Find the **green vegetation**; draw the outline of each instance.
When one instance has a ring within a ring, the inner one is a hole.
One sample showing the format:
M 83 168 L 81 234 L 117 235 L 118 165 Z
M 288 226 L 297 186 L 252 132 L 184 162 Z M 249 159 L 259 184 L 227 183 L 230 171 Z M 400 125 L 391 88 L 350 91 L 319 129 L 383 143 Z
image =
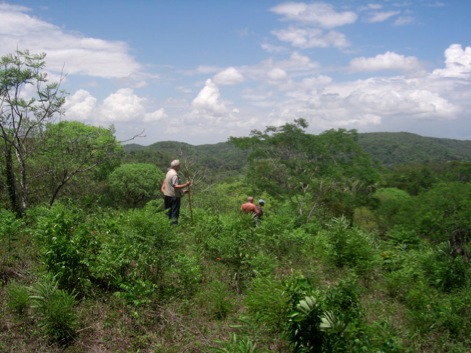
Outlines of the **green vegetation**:
M 471 141 L 464 141 L 448 139 L 425 137 L 409 133 L 402 132 L 400 133 L 367 133 L 359 134 L 359 142 L 365 151 L 384 166 L 389 166 L 415 164 L 427 164 L 442 163 L 454 161 L 462 161 L 471 162 Z
M 114 138 L 112 129 L 94 128 L 75 122 L 33 124 L 25 114 L 22 122 L 30 126 L 34 148 L 27 158 L 14 159 L 9 138 L 17 125 L 2 125 L 0 168 L 0 352 L 154 352 L 307 353 L 312 352 L 467 353 L 471 344 L 471 273 L 469 241 L 471 226 L 471 166 L 462 143 L 460 157 L 448 162 L 454 144 L 437 142 L 432 145 L 447 147 L 442 161 L 433 156 L 383 162 L 380 158 L 362 147 L 362 135 L 355 131 L 330 130 L 316 136 L 306 133 L 307 123 L 302 118 L 217 145 L 194 146 L 166 141 L 146 147 L 132 145 L 121 147 Z M 182 177 L 192 179 L 191 198 L 183 198 L 179 226 L 171 227 L 163 209 L 159 188 L 168 162 L 176 157 L 182 161 Z M 259 224 L 238 209 L 249 194 L 266 200 L 263 220 Z M 2 108 L 17 102 L 5 96 L 19 71 L 10 70 L 9 57 L 2 69 Z M 15 121 L 7 110 L 1 110 L 2 123 Z M 19 59 L 37 60 L 18 52 Z M 23 174 L 26 179 L 22 184 L 16 179 Z M 21 188 L 27 184 L 27 200 Z
M 156 198 L 160 193 L 160 188 L 162 181 L 165 177 L 164 173 L 153 164 L 135 163 L 123 164 L 116 168 L 108 177 L 110 192 L 114 202 L 118 205 L 135 208 L 144 205 L 149 201 Z
M 435 173 L 435 169 L 448 169 L 453 170 L 460 169 L 462 178 L 470 178 L 470 171 L 460 164 L 463 162 L 471 162 L 471 141 L 465 141 L 439 138 L 425 137 L 409 133 L 356 133 L 356 139 L 361 148 L 379 165 L 390 168 L 397 168 L 399 176 L 408 171 L 415 173 L 414 169 Z M 211 145 L 190 145 L 186 143 L 165 141 L 167 142 L 158 142 L 148 146 L 133 144 L 123 145 L 126 152 L 124 162 L 154 163 L 162 168 L 166 167 L 168 163 L 175 155 L 189 157 L 195 164 L 209 172 L 228 176 L 237 174 L 246 166 L 248 155 L 248 150 L 240 150 L 229 141 Z

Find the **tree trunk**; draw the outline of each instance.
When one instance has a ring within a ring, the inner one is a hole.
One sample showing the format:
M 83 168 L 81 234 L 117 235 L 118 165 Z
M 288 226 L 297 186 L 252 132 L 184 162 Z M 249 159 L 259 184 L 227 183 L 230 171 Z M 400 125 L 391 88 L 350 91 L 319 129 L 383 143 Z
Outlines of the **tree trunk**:
M 452 252 L 452 257 L 461 256 L 463 257 L 465 261 L 469 261 L 469 254 L 467 250 L 468 236 L 467 237 L 468 233 L 467 230 L 463 229 L 457 229 L 452 232 L 451 240 Z
M 27 209 L 28 205 L 28 184 L 27 174 L 26 170 L 27 170 L 25 161 L 22 155 L 19 154 L 17 149 L 17 154 L 16 154 L 18 162 L 19 162 L 20 170 L 20 186 L 21 188 L 20 193 L 17 193 L 17 198 L 18 202 L 17 202 L 20 208 L 22 213 Z
M 16 216 L 21 217 L 23 214 L 23 210 L 20 206 L 19 199 L 17 195 L 17 190 L 15 181 L 15 177 L 13 164 L 12 149 L 10 145 L 5 142 L 4 148 L 5 164 L 5 172 L 6 182 L 11 209 L 18 215 Z

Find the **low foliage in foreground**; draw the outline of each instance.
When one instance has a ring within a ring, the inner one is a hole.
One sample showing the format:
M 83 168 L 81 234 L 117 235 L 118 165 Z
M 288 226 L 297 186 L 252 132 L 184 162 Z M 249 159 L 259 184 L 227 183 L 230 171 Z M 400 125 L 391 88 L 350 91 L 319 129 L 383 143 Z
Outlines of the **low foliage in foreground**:
M 251 217 L 239 214 L 237 210 L 215 213 L 211 208 L 197 207 L 192 210 L 193 223 L 186 205 L 182 209 L 181 226 L 171 228 L 159 203 L 151 202 L 141 209 L 116 211 L 98 208 L 87 211 L 71 204 L 58 204 L 51 208 L 34 208 L 25 222 L 18 222 L 5 211 L 0 234 L 2 257 L 0 268 L 3 280 L 1 292 L 0 331 L 0 351 L 73 352 L 93 351 L 112 352 L 306 352 L 465 352 L 471 343 L 470 266 L 463 258 L 451 256 L 445 243 L 434 244 L 411 235 L 411 229 L 391 228 L 389 236 L 352 226 L 345 218 L 333 218 L 326 224 L 300 224 L 288 206 L 267 207 L 264 221 L 257 227 Z

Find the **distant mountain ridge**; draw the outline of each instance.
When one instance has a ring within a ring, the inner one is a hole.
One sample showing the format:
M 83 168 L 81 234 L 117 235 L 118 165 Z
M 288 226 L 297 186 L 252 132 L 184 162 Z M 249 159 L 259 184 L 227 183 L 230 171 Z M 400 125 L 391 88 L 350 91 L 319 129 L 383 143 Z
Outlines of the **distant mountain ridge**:
M 424 137 L 416 134 L 404 132 L 377 132 L 375 133 L 359 133 L 359 143 L 367 154 L 383 166 L 389 166 L 420 163 L 442 163 L 452 161 L 462 161 L 471 162 L 471 140 L 458 140 L 442 138 Z M 187 143 L 171 141 L 161 141 L 148 146 L 143 146 L 136 144 L 126 144 L 123 149 L 130 158 L 132 154 L 142 162 L 150 162 L 146 160 L 141 160 L 143 156 L 147 156 L 159 164 L 166 166 L 171 159 L 179 158 L 189 160 L 198 165 L 204 166 L 211 170 L 224 171 L 240 171 L 246 163 L 248 152 L 240 150 L 228 142 L 200 145 L 195 146 Z
M 359 133 L 359 142 L 363 149 L 382 165 L 387 166 L 399 165 L 417 163 L 442 163 L 452 161 L 464 161 L 471 162 L 471 140 L 459 140 L 442 138 L 424 137 L 416 134 L 404 132 L 380 132 L 376 133 Z

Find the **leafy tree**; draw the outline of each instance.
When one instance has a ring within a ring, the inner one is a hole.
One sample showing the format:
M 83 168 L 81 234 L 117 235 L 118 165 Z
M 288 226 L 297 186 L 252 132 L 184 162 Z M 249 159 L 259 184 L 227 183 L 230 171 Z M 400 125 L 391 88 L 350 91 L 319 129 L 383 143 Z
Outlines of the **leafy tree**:
M 450 181 L 471 182 L 471 162 L 463 162 L 453 161 L 446 164 L 444 169 L 442 173 L 441 179 L 445 181 Z
M 451 255 L 460 255 L 469 260 L 469 252 L 467 245 L 469 241 L 471 228 L 471 184 L 458 182 L 452 183 L 444 183 L 438 184 L 430 190 L 417 198 L 415 219 L 417 223 L 418 232 L 422 235 L 430 239 L 435 243 L 450 242 L 452 248 Z
M 47 196 L 51 205 L 56 201 L 61 191 L 74 179 L 77 191 L 69 190 L 75 196 L 83 194 L 84 190 L 90 190 L 92 181 L 104 181 L 114 168 L 118 166 L 123 153 L 123 147 L 116 139 L 112 128 L 95 127 L 75 121 L 62 121 L 55 124 L 47 124 L 44 145 L 40 156 L 36 161 L 37 173 L 47 176 Z M 87 183 L 87 187 L 83 187 L 83 183 Z M 79 176 L 83 179 L 80 184 Z
M 429 189 L 439 180 L 430 166 L 422 164 L 411 164 L 409 165 L 403 165 L 394 167 L 387 173 L 386 173 L 384 178 L 386 186 L 401 189 L 406 191 L 411 195 L 417 195 L 421 192 Z
M 378 204 L 375 210 L 375 214 L 379 229 L 382 234 L 386 233 L 387 231 L 395 226 L 406 223 L 410 217 L 411 208 L 413 201 L 411 196 L 406 191 L 395 188 L 380 188 L 372 195 Z
M 45 65 L 44 59 L 47 54 L 31 54 L 27 51 L 18 50 L 13 54 L 6 55 L 0 58 L 0 144 L 3 153 L 5 166 L 4 170 L 6 186 L 11 206 L 18 214 L 22 214 L 29 204 L 29 194 L 30 178 L 28 161 L 40 150 L 42 138 L 46 124 L 56 116 L 61 114 L 64 101 L 64 94 L 59 88 L 59 83 L 48 83 L 47 74 L 43 72 Z
M 154 165 L 141 163 L 136 163 L 134 164 L 123 164 L 112 172 L 109 177 L 109 185 L 112 193 L 120 202 L 126 206 L 134 208 L 144 204 L 148 201 L 156 197 L 160 192 L 160 187 L 165 174 Z
M 230 142 L 243 149 L 250 149 L 248 178 L 261 190 L 280 197 L 288 197 L 291 203 L 297 207 L 300 216 L 310 219 L 316 211 L 323 209 L 328 210 L 335 215 L 347 214 L 351 215 L 354 206 L 365 201 L 365 196 L 369 194 L 378 177 L 377 171 L 368 155 L 363 152 L 357 141 L 358 137 L 356 130 L 330 130 L 316 136 L 304 132 L 308 125 L 304 119 L 297 119 L 292 123 L 288 123 L 280 127 L 267 127 L 264 132 L 253 130 L 250 137 L 240 138 L 231 137 Z

